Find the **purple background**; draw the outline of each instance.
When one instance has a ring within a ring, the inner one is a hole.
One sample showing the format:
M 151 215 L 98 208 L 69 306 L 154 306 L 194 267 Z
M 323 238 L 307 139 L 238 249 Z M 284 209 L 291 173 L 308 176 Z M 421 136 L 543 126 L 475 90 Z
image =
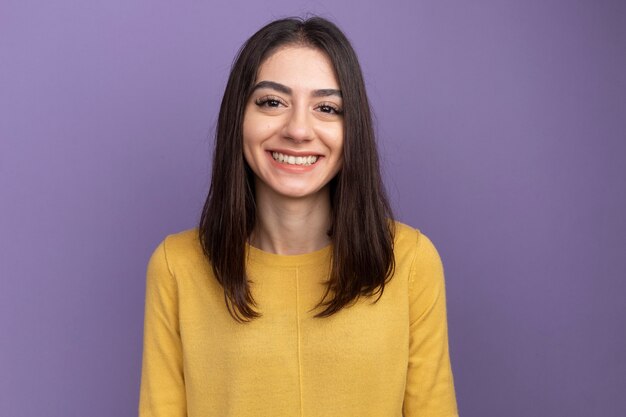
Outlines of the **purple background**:
M 421 229 L 437 244 L 446 268 L 451 352 L 459 406 L 462 417 L 626 416 L 626 61 L 626 2 L 589 0 L 336 2 L 252 1 L 55 1 L 1 0 L 0 13 L 0 416 L 136 416 L 140 375 L 145 270 L 149 255 L 164 235 L 195 226 L 208 187 L 212 130 L 230 64 L 240 44 L 255 30 L 274 18 L 314 11 L 334 20 L 345 30 L 359 53 L 376 116 L 386 180 L 399 219 Z

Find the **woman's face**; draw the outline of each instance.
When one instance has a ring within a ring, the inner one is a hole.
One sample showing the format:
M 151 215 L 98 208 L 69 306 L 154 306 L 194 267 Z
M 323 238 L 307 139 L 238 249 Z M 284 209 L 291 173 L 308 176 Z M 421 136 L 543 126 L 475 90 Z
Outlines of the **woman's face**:
M 286 46 L 273 53 L 260 66 L 254 88 L 246 106 L 243 127 L 243 152 L 247 162 L 256 176 L 256 192 L 272 192 L 284 197 L 298 198 L 312 196 L 324 189 L 342 166 L 343 129 L 342 97 L 332 64 L 326 54 L 317 49 L 299 46 Z

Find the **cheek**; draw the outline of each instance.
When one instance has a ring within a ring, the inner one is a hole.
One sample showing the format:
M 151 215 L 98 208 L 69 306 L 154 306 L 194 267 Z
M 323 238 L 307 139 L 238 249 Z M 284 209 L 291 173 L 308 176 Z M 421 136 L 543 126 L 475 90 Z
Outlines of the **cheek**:
M 255 145 L 262 142 L 273 134 L 276 128 L 272 123 L 265 119 L 252 116 L 244 118 L 243 129 L 244 148 L 247 145 Z
M 244 141 L 243 152 L 245 161 L 246 161 L 249 166 L 254 166 L 253 159 L 249 148 Z
M 342 151 L 344 142 L 343 133 L 343 131 L 341 131 L 338 136 L 337 143 L 337 147 L 339 151 Z
M 254 142 L 256 135 L 255 130 L 255 125 L 251 117 L 246 115 L 244 118 L 243 126 L 242 128 L 244 150 L 249 144 Z
M 256 136 L 253 128 L 251 128 L 250 124 L 244 121 L 243 128 L 243 151 L 244 157 L 249 166 L 254 166 L 253 159 L 253 153 L 254 145 L 256 141 Z
M 332 152 L 337 152 L 341 153 L 343 146 L 344 141 L 343 134 L 343 126 L 334 126 L 334 127 L 326 129 L 323 134 L 325 139 L 326 145 L 334 151 Z

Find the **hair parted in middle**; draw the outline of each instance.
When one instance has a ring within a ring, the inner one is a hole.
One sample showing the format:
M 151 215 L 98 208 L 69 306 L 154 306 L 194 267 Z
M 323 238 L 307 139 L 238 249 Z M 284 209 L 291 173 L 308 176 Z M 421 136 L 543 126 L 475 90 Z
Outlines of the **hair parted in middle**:
M 393 251 L 394 228 L 392 212 L 381 177 L 371 112 L 360 66 L 355 52 L 347 38 L 335 24 L 321 17 L 312 17 L 307 19 L 295 18 L 280 19 L 270 23 L 259 30 L 242 46 L 232 67 L 220 108 L 216 131 L 210 190 L 200 218 L 199 236 L 203 251 L 212 266 L 215 277 L 223 288 L 226 305 L 234 319 L 243 322 L 259 317 L 246 273 L 246 245 L 255 225 L 256 214 L 254 176 L 243 155 L 243 124 L 245 110 L 261 64 L 279 48 L 287 46 L 301 46 L 315 48 L 326 54 L 332 63 L 342 92 L 344 125 L 343 161 L 341 170 L 329 184 L 331 204 L 331 226 L 332 256 L 330 272 L 325 293 L 317 307 L 324 307 L 315 317 L 327 317 L 356 301 L 361 296 L 382 296 L 385 285 L 392 276 L 395 266 Z

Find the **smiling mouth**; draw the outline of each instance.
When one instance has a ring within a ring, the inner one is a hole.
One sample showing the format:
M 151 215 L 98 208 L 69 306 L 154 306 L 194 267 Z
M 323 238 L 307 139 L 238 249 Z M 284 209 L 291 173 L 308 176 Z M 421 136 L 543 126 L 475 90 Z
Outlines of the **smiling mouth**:
M 302 156 L 296 156 L 283 154 L 279 152 L 271 152 L 272 158 L 277 162 L 289 165 L 309 166 L 313 164 L 318 160 L 318 156 L 314 155 Z

